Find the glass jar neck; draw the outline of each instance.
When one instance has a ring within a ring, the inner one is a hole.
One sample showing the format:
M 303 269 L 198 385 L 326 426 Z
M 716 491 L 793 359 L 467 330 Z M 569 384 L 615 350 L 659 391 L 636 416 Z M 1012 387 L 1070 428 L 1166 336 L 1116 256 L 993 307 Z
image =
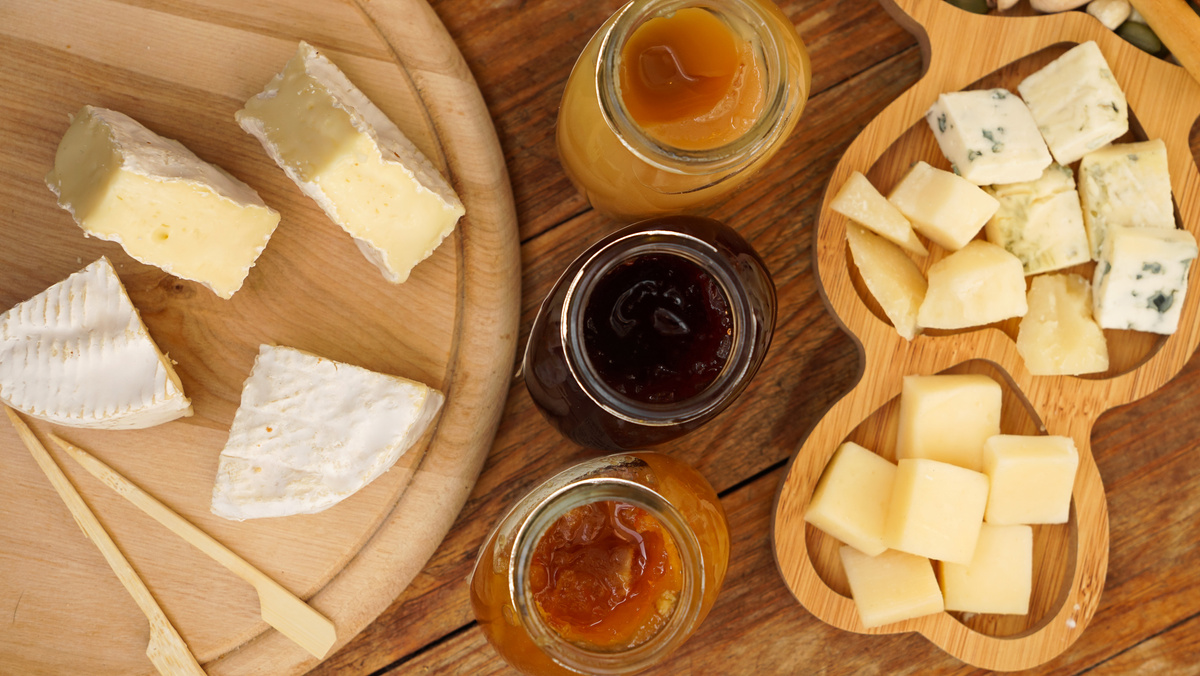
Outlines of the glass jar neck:
M 782 35 L 778 19 L 755 0 L 633 0 L 618 11 L 599 48 L 596 77 L 598 99 L 604 121 L 626 148 L 643 161 L 663 171 L 694 175 L 706 175 L 747 169 L 750 160 L 775 143 L 789 128 L 787 122 L 798 98 L 791 85 L 794 78 L 787 54 L 795 49 L 796 35 Z M 749 43 L 762 76 L 762 104 L 756 121 L 746 132 L 726 144 L 703 150 L 684 149 L 661 142 L 648 134 L 632 119 L 621 95 L 620 62 L 623 48 L 635 30 L 649 20 L 674 14 L 679 9 L 697 7 L 710 11 L 725 23 L 737 37 Z
M 697 624 L 704 596 L 704 561 L 698 538 L 681 513 L 660 494 L 644 485 L 624 479 L 596 476 L 574 482 L 550 494 L 535 506 L 518 531 L 513 542 L 512 564 L 509 568 L 509 591 L 519 621 L 539 648 L 562 667 L 582 673 L 605 674 L 627 674 L 641 670 L 661 660 L 685 641 Z M 591 649 L 563 639 L 545 620 L 536 603 L 529 573 L 536 547 L 551 526 L 572 509 L 598 501 L 618 501 L 643 509 L 660 522 L 677 547 L 682 568 L 682 587 L 675 607 L 665 625 L 652 637 L 640 645 L 625 650 L 613 651 Z

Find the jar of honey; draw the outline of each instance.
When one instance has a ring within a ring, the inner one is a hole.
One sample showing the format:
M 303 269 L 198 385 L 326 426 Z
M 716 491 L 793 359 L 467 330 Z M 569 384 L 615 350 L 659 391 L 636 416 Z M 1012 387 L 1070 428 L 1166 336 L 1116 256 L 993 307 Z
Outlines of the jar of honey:
M 791 22 L 771 0 L 633 0 L 617 11 L 592 37 L 571 72 L 558 114 L 556 137 L 559 155 L 566 173 L 595 209 L 628 220 L 673 213 L 695 213 L 711 205 L 751 176 L 777 151 L 796 125 L 810 91 L 811 71 L 808 55 Z
M 726 518 L 715 491 L 701 475 L 685 463 L 660 454 L 641 452 L 593 459 L 559 473 L 523 498 L 503 519 L 484 542 L 470 578 L 472 607 L 487 638 L 505 660 L 522 672 L 539 676 L 580 673 L 628 674 L 662 661 L 696 630 L 713 605 L 727 569 L 730 543 Z
M 747 387 L 767 352 L 775 321 L 775 288 L 763 261 L 742 237 L 719 221 L 695 216 L 671 216 L 644 221 L 615 232 L 588 249 L 569 266 L 544 301 L 533 324 L 522 368 L 528 391 L 546 418 L 565 436 L 582 445 L 607 450 L 636 450 L 677 438 L 717 416 Z

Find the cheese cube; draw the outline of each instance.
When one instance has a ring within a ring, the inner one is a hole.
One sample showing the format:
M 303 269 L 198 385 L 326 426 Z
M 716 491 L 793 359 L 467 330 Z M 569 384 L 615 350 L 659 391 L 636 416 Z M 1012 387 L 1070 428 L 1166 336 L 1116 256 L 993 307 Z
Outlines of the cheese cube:
M 893 464 L 858 444 L 846 442 L 838 448 L 825 470 L 814 492 L 805 520 L 826 533 L 870 556 L 880 555 L 886 548 L 883 542 L 883 530 L 896 468 Z
M 1018 84 L 1018 91 L 1030 110 L 1055 160 L 1065 166 L 1077 161 L 1090 151 L 1100 148 L 1128 132 L 1128 108 L 1125 96 L 1099 48 L 1093 40 L 1078 45 Z
M 918 313 L 917 323 L 925 328 L 956 329 L 982 325 L 1013 317 L 1023 316 L 1027 310 L 1024 269 L 1019 259 L 999 246 L 980 240 L 976 240 L 930 267 L 927 292 Z
M 896 453 L 899 459 L 923 458 L 951 464 L 975 471 L 982 470 L 983 446 L 987 439 L 999 433 L 1002 395 L 999 384 L 987 376 L 975 374 L 958 375 L 911 375 L 904 378 L 901 392 Z
M 329 217 L 351 235 L 361 252 L 393 283 L 403 283 L 415 265 L 429 256 L 453 229 L 465 209 L 448 182 L 406 136 L 330 60 L 302 41 L 295 55 L 261 93 L 249 100 L 236 117 L 243 129 L 257 138 L 273 159 L 308 197 L 314 199 Z
M 886 239 L 908 250 L 921 255 L 925 255 L 929 252 L 917 237 L 909 221 L 885 198 L 881 195 L 863 174 L 855 170 L 830 204 L 830 208 Z
M 997 525 L 1067 523 L 1073 486 L 1079 459 L 1077 450 L 1072 438 L 1060 436 L 1035 436 L 997 435 L 987 440 L 984 447 L 984 471 L 992 482 L 984 519 L 989 523 Z
M 1051 157 L 1035 121 L 1024 102 L 1003 88 L 942 93 L 925 116 L 942 151 L 957 173 L 976 185 L 1004 184 L 1036 180 L 1051 162 Z
M 1186 230 L 1151 228 L 1114 228 L 1106 238 L 1096 270 L 1093 284 L 1095 317 L 1102 328 L 1129 329 L 1165 334 L 1173 334 L 1177 327 L 1187 289 L 1187 278 L 1190 265 L 1197 255 L 1196 238 Z
M 918 232 L 945 248 L 952 251 L 960 249 L 976 235 L 998 207 L 998 202 L 976 185 L 952 173 L 937 169 L 922 161 L 917 163 L 887 198 L 911 222 Z
M 942 591 L 946 610 L 980 613 L 1024 615 L 1028 613 L 1032 589 L 1033 543 L 1032 527 L 1025 525 L 998 526 L 985 523 L 981 529 L 973 558 L 968 565 L 938 561 L 938 576 Z
M 999 203 L 999 208 L 984 228 L 988 241 L 999 245 L 1020 259 L 1027 276 L 1088 262 L 1091 258 L 1079 197 L 1070 168 L 1052 163 L 1036 181 L 985 188 Z
M 1113 145 L 1085 155 L 1080 165 L 1081 200 L 1092 256 L 1098 260 L 1108 231 L 1114 227 L 1153 227 L 1172 229 L 1176 227 L 1165 145 L 1160 139 L 1138 143 Z
M 848 546 L 839 550 L 854 601 L 864 627 L 869 629 L 891 623 L 940 612 L 944 609 L 942 595 L 930 561 L 926 558 L 891 550 L 874 557 L 868 556 Z
M 159 136 L 125 114 L 85 105 L 74 117 L 57 150 L 53 169 L 45 179 L 61 207 L 68 210 L 87 235 L 119 243 L 131 257 L 178 277 L 202 283 L 222 298 L 230 298 L 240 287 L 280 221 L 280 215 L 265 204 L 254 190 L 218 167 L 205 162 L 176 141 Z
M 1072 375 L 1101 372 L 1108 369 L 1109 361 L 1106 339 L 1102 330 L 1093 317 L 1091 287 L 1088 281 L 1078 275 L 1044 275 L 1034 278 L 1027 297 L 1029 310 L 1020 322 L 1016 346 L 1031 375 Z
M 884 532 L 884 539 L 889 548 L 941 561 L 969 564 L 974 553 L 988 498 L 988 477 L 981 473 L 938 461 L 918 458 L 899 460 Z
M 870 292 L 878 302 L 898 333 L 910 342 L 920 330 L 917 321 L 917 314 L 925 296 L 927 285 L 925 278 L 915 263 L 894 244 L 850 222 L 847 226 L 848 242 L 856 264 Z

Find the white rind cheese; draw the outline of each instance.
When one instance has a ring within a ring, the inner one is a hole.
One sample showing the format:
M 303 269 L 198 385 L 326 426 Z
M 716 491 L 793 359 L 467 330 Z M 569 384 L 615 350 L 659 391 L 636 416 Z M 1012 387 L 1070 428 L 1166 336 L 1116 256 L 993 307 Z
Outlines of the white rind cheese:
M 1030 373 L 1034 375 L 1074 375 L 1107 371 L 1110 364 L 1105 335 L 1094 318 L 1091 287 L 1088 281 L 1078 275 L 1056 274 L 1035 277 L 1027 296 L 1028 310 L 1019 325 L 1016 347 Z
M 898 246 L 851 222 L 847 224 L 847 238 L 856 265 L 869 291 L 879 304 L 899 335 L 910 341 L 921 331 L 917 321 L 917 314 L 926 293 L 927 283 L 919 268 Z
M 318 357 L 292 348 L 263 345 L 244 388 L 225 448 L 221 452 L 211 507 L 213 514 L 233 520 L 317 513 L 342 501 L 387 471 L 424 433 L 445 400 L 441 393 L 421 383 Z
M 1027 276 L 1089 262 L 1091 258 L 1082 209 L 1071 169 L 1052 163 L 1036 181 L 989 187 L 985 189 L 998 200 L 1000 207 L 984 227 L 988 241 L 1001 246 L 1020 259 Z
M 941 329 L 958 329 L 984 325 L 1013 317 L 1023 316 L 1027 311 L 1024 271 L 1019 260 L 999 246 L 980 240 L 974 240 L 962 249 L 935 263 L 928 271 L 928 289 L 918 313 L 917 322 L 921 327 Z
M 249 100 L 236 117 L 243 129 L 257 138 L 272 158 L 308 197 L 314 199 L 330 218 L 350 234 L 361 252 L 394 284 L 405 281 L 416 264 L 428 257 L 452 230 L 466 210 L 450 185 L 407 137 L 330 60 L 302 41 L 296 54 L 260 94 Z
M 1004 184 L 1036 180 L 1051 162 L 1051 156 L 1030 112 L 1020 99 L 1004 89 L 992 89 L 942 93 L 926 115 L 926 119 L 943 153 L 959 175 L 977 185 Z
M 1093 284 L 1095 317 L 1101 327 L 1111 329 L 1129 329 L 1164 334 L 1173 334 L 1177 327 L 1187 289 L 1187 278 L 1190 265 L 1198 254 L 1196 238 L 1186 230 L 1154 228 L 1113 228 L 1106 238 L 1096 270 Z
M 876 189 L 862 173 L 854 171 L 830 204 L 830 208 L 886 239 L 912 252 L 923 256 L 929 253 L 917 236 L 907 218 Z
M 46 177 L 47 185 L 88 235 L 119 243 L 131 257 L 181 278 L 200 282 L 228 300 L 241 286 L 281 219 L 278 213 L 266 206 L 254 189 L 203 160 L 176 141 L 159 136 L 125 114 L 86 105 L 74 117 L 57 150 L 54 168 Z
M 0 315 L 0 402 L 36 418 L 63 426 L 105 429 L 136 429 L 150 427 L 192 414 L 192 409 L 171 363 L 155 345 L 107 258 L 103 258 Z
M 982 228 L 998 207 L 997 200 L 972 183 L 952 173 L 937 169 L 921 160 L 915 164 L 887 198 L 911 222 L 918 232 L 950 251 L 955 251 L 966 245 Z
M 1085 155 L 1080 164 L 1081 203 L 1092 255 L 1098 261 L 1108 230 L 1114 227 L 1153 227 L 1171 229 L 1176 227 L 1165 143 L 1158 139 L 1137 143 L 1112 145 Z
M 1062 165 L 1070 165 L 1088 153 L 1112 142 L 1128 131 L 1128 108 L 1125 96 L 1097 44 L 1091 41 L 1078 45 L 1018 84 L 1018 91 L 1028 106 L 1055 160 Z

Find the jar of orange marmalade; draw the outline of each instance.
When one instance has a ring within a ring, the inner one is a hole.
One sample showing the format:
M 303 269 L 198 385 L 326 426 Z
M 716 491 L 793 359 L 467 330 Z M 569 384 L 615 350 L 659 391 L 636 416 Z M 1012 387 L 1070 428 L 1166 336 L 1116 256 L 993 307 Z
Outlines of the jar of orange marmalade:
M 670 213 L 696 212 L 714 203 L 752 175 L 778 150 L 795 126 L 810 92 L 811 72 L 808 54 L 789 19 L 769 0 L 633 0 L 617 11 L 590 40 L 575 65 L 566 86 L 557 121 L 557 147 L 566 173 L 595 209 L 629 220 Z
M 639 452 L 592 459 L 561 472 L 524 497 L 495 528 L 481 549 L 470 579 L 472 607 L 487 638 L 506 661 L 527 675 L 630 674 L 662 661 L 695 631 L 713 605 L 727 569 L 730 542 L 725 514 L 712 486 L 691 466 L 661 454 Z

